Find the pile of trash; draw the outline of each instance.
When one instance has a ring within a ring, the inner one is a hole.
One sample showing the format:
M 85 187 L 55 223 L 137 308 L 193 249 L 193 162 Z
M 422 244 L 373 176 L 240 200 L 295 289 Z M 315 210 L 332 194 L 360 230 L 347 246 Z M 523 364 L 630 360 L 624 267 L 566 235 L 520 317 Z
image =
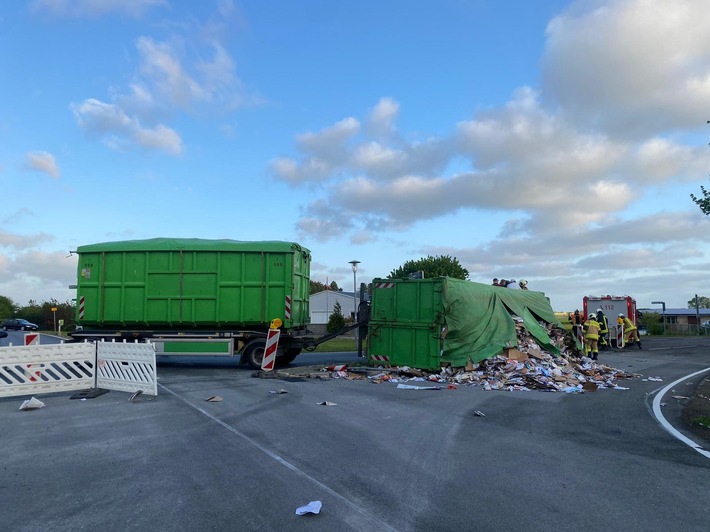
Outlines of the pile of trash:
M 389 382 L 393 383 L 418 382 L 436 383 L 437 386 L 419 389 L 435 389 L 460 385 L 477 385 L 486 390 L 526 391 L 535 390 L 581 393 L 604 388 L 627 389 L 617 385 L 616 381 L 640 376 L 605 365 L 584 356 L 579 351 L 571 334 L 562 329 L 549 326 L 548 331 L 552 344 L 560 350 L 560 354 L 556 356 L 544 350 L 522 325 L 522 320 L 517 321 L 517 346 L 506 349 L 503 354 L 486 359 L 477 364 L 470 362 L 463 368 L 444 367 L 438 372 L 429 372 L 407 367 L 382 367 L 374 369 L 348 368 L 344 366 L 333 366 L 322 369 L 325 378 L 367 379 L 374 383 Z M 371 373 L 368 377 L 363 373 Z

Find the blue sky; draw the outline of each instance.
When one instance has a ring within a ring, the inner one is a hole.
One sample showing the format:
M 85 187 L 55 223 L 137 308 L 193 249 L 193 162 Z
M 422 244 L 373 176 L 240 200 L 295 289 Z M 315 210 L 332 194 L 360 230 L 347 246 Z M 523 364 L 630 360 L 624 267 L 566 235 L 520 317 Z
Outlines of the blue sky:
M 29 300 L 71 300 L 77 260 L 67 252 L 83 244 L 163 236 L 297 241 L 313 252 L 312 279 L 353 287 L 349 260 L 361 260 L 358 283 L 385 276 L 406 261 L 444 253 L 458 258 L 474 281 L 488 283 L 494 277 L 528 279 L 530 288 L 545 291 L 556 310 L 574 310 L 585 295 L 631 294 L 642 308 L 657 299 L 681 308 L 696 294 L 709 296 L 710 221 L 688 197 L 707 184 L 710 156 L 710 22 L 705 1 L 687 0 L 510 1 L 474 0 L 359 2 L 307 1 L 37 0 L 2 3 L 0 12 L 0 168 L 0 293 L 23 305 Z

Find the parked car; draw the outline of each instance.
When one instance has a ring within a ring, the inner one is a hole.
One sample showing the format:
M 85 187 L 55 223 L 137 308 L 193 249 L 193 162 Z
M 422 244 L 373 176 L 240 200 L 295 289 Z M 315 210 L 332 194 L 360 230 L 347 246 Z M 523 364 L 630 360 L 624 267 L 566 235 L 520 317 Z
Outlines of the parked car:
M 19 319 L 7 319 L 3 321 L 0 325 L 0 329 L 5 330 L 27 330 L 34 331 L 38 330 L 38 325 L 30 322 L 24 319 Z

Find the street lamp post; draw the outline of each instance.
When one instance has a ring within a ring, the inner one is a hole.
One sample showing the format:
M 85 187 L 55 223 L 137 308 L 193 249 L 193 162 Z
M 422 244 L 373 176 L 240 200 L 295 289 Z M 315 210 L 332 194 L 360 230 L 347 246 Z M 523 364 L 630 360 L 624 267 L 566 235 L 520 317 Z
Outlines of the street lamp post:
M 357 286 L 356 275 L 360 261 L 356 260 L 353 260 L 349 262 L 351 265 L 353 273 L 353 286 L 354 308 L 354 319 L 357 319 Z
M 353 260 L 348 263 L 351 264 L 353 275 L 353 292 L 354 304 L 353 323 L 357 323 L 357 307 L 358 303 L 357 294 L 357 285 L 356 276 L 358 265 L 361 262 L 357 260 Z M 356 346 L 358 339 L 358 332 L 355 328 L 355 334 Z
M 653 301 L 650 303 L 654 304 L 658 304 L 662 305 L 662 311 L 663 329 L 663 333 L 665 336 L 666 332 L 666 326 L 665 313 L 666 305 L 664 301 Z

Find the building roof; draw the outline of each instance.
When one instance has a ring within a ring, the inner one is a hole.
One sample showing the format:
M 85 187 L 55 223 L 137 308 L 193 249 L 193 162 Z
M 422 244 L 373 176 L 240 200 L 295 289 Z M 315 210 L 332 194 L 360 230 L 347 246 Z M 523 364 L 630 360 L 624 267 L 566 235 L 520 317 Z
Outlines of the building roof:
M 706 308 L 700 308 L 696 314 L 696 309 L 680 308 L 665 308 L 665 315 L 688 316 L 695 316 L 699 313 L 700 316 L 710 316 L 710 309 Z M 663 308 L 644 308 L 638 310 L 643 313 L 654 313 L 663 314 Z

